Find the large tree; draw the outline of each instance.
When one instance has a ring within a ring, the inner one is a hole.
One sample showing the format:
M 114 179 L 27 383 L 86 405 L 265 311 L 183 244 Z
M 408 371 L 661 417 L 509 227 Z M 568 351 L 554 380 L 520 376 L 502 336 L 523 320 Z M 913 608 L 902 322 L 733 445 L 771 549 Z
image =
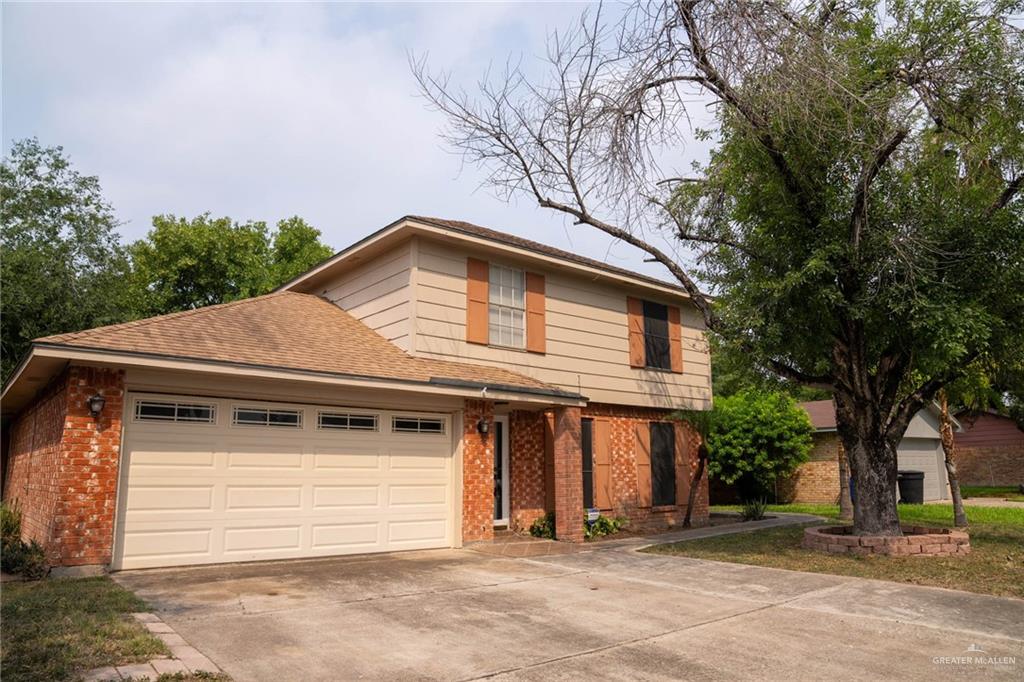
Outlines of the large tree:
M 468 96 L 418 62 L 413 67 L 428 100 L 448 116 L 447 140 L 488 171 L 489 184 L 508 195 L 526 193 L 538 204 L 642 249 L 680 282 L 715 333 L 763 367 L 791 381 L 832 392 L 855 487 L 854 533 L 900 535 L 895 489 L 897 447 L 913 415 L 978 357 L 1000 358 L 1021 344 L 1024 333 L 1024 210 L 1019 195 L 1024 178 L 1024 43 L 1011 18 L 1020 2 L 912 0 L 889 2 L 681 0 L 636 4 L 620 21 L 606 23 L 599 12 L 550 42 L 548 76 L 532 80 L 515 65 L 496 79 L 484 79 L 478 96 Z M 665 162 L 692 136 L 686 124 L 693 105 L 711 108 L 714 121 L 695 135 L 713 144 L 708 161 L 680 174 Z M 658 231 L 692 252 L 692 260 L 679 260 Z M 705 281 L 717 296 L 713 302 L 697 286 Z
M 266 293 L 323 260 L 331 254 L 330 248 L 320 242 L 320 232 L 297 217 L 279 221 L 275 232 L 271 233 L 264 222 L 237 223 L 226 217 L 213 218 L 207 213 L 190 219 L 161 214 L 153 218 L 153 228 L 145 238 L 132 244 L 129 249 L 132 257 L 134 283 L 140 299 L 139 306 L 148 315 L 161 314 L 221 303 Z
M 0 353 L 3 379 L 7 378 L 28 348 L 32 338 L 128 320 L 132 315 L 127 277 L 128 263 L 116 231 L 118 223 L 109 204 L 104 200 L 97 177 L 80 174 L 60 147 L 44 147 L 34 138 L 16 141 L 0 167 L 0 216 L 3 222 L 0 237 Z

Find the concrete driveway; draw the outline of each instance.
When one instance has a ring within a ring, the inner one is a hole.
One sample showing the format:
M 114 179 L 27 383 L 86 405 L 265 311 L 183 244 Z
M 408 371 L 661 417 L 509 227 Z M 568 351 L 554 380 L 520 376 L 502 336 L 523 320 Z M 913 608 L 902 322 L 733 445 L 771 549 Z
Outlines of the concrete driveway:
M 627 546 L 533 559 L 496 557 L 469 550 L 442 550 L 353 558 L 119 573 L 115 579 L 143 597 L 182 636 L 238 680 L 467 679 L 734 680 L 961 679 L 965 677 L 1024 679 L 1024 601 L 913 586 L 638 553 Z

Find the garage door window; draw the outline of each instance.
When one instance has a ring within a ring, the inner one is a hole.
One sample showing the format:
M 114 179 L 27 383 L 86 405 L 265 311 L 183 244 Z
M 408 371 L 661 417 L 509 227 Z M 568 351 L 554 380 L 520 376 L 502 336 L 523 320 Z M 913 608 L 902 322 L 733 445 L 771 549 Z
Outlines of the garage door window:
M 302 410 L 271 409 L 250 407 L 234 407 L 233 424 L 237 426 L 260 426 L 269 427 L 302 428 Z
M 392 423 L 392 430 L 398 432 L 423 433 L 444 434 L 445 430 L 445 419 L 408 416 L 394 416 Z
M 378 419 L 377 415 L 328 412 L 319 412 L 318 417 L 318 429 L 332 429 L 366 431 L 378 431 Z
M 207 404 L 182 403 L 163 401 L 140 401 L 135 402 L 135 419 L 140 421 L 177 422 L 204 423 L 211 424 L 215 422 L 215 406 Z

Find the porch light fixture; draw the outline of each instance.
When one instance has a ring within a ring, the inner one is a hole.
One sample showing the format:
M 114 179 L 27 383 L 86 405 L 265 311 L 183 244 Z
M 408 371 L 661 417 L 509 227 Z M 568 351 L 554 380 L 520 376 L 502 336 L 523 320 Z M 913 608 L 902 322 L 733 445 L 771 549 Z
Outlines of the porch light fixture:
M 94 418 L 98 418 L 102 411 L 105 405 L 105 398 L 97 392 L 89 398 L 87 402 L 91 414 Z
M 479 434 L 486 437 L 490 430 L 489 426 L 489 422 L 482 418 L 477 422 L 477 429 Z

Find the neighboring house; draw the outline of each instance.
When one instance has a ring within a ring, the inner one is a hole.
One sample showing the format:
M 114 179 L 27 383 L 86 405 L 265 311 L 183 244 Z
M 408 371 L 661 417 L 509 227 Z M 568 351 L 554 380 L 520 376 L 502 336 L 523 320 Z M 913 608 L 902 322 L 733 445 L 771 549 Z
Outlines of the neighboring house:
M 687 425 L 667 419 L 675 408 L 708 409 L 711 403 L 710 366 L 702 319 L 682 289 L 608 264 L 466 223 L 408 216 L 374 233 L 267 296 L 38 340 L 3 390 L 3 413 L 11 434 L 5 499 L 21 506 L 24 534 L 41 542 L 55 565 L 107 565 L 115 569 L 288 558 L 455 546 L 493 537 L 495 527 L 525 528 L 548 511 L 555 512 L 558 538 L 581 542 L 585 507 L 628 518 L 635 526 L 668 527 L 684 517 L 698 438 Z M 706 479 L 701 481 L 693 516 L 697 526 L 708 519 Z
M 1014 420 L 1006 416 L 991 411 L 978 414 L 962 413 L 957 417 L 963 428 L 954 435 L 956 446 L 956 460 L 959 479 L 962 485 L 993 486 L 1018 486 L 1024 484 L 1024 433 Z
M 832 400 L 799 403 L 806 410 L 815 429 L 814 446 L 809 459 L 789 478 L 779 482 L 779 498 L 788 502 L 836 504 L 839 497 L 839 457 L 843 449 L 836 430 L 836 417 Z M 924 471 L 924 497 L 926 501 L 948 499 L 948 480 L 945 468 L 945 458 L 941 443 L 937 408 L 929 407 L 918 412 L 911 421 L 897 451 L 897 465 L 900 470 Z

